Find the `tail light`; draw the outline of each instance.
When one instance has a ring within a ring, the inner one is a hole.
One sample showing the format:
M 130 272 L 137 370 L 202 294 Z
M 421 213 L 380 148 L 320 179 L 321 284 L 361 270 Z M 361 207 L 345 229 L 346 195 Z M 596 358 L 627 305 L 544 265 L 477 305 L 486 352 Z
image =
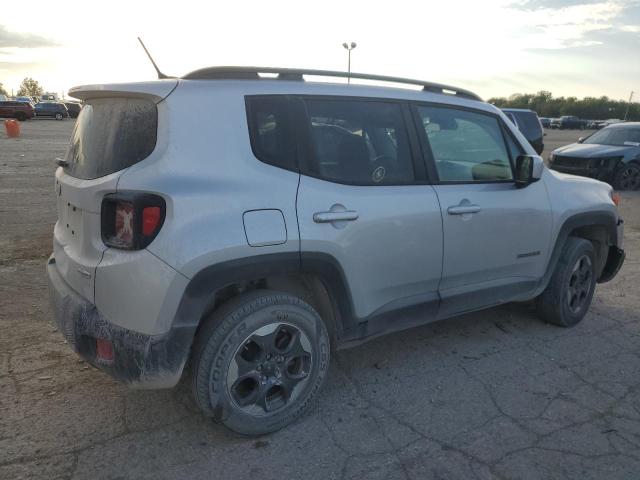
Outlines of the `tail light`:
M 157 235 L 161 228 L 165 219 L 166 207 L 164 199 L 157 195 L 145 193 L 118 193 L 105 196 L 102 202 L 101 215 L 101 225 L 103 242 L 110 247 L 131 250 L 137 250 L 142 249 L 149 245 Z
M 619 206 L 621 201 L 621 197 L 619 193 L 614 191 L 611 192 L 611 196 L 613 203 L 617 206 Z

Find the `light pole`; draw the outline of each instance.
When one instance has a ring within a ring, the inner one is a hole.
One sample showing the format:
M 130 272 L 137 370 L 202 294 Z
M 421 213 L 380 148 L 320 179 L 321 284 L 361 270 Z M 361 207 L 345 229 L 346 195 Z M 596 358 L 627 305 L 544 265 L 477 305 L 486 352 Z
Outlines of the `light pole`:
M 631 103 L 634 94 L 633 90 L 630 95 L 628 103 L 626 109 L 624 117 L 624 121 L 626 121 Z
M 355 42 L 351 42 L 350 44 L 345 43 L 343 43 L 343 48 L 345 48 L 348 52 L 348 75 L 349 73 L 348 79 L 348 83 L 350 83 L 350 73 L 351 67 L 350 69 L 351 63 L 351 51 L 356 48 L 357 44 Z

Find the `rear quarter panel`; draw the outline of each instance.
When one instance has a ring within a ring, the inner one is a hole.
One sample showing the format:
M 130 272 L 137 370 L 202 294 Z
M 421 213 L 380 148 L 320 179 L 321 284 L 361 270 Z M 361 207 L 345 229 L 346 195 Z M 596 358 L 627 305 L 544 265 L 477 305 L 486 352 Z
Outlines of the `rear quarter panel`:
M 205 267 L 232 259 L 262 254 L 299 251 L 299 239 L 295 206 L 299 174 L 268 165 L 257 160 L 251 151 L 244 99 L 246 89 L 229 87 L 217 90 L 215 82 L 201 81 L 181 81 L 181 85 L 165 100 L 158 105 L 159 117 L 159 138 L 166 138 L 166 148 L 160 155 L 155 155 L 129 168 L 121 177 L 117 190 L 141 190 L 158 193 L 166 199 L 167 207 L 165 223 L 155 240 L 149 245 L 148 250 L 190 279 Z M 248 244 L 243 223 L 243 214 L 249 210 L 274 209 L 281 211 L 285 219 L 287 238 L 283 244 L 253 247 Z

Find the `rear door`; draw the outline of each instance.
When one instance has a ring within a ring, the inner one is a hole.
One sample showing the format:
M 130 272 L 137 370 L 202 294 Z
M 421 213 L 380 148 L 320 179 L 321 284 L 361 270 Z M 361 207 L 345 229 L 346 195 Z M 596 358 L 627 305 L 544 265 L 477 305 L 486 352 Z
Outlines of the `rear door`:
M 85 107 L 76 122 L 65 158 L 67 165 L 56 170 L 55 177 L 55 189 L 58 219 L 54 229 L 54 257 L 59 272 L 71 287 L 89 301 L 94 300 L 94 280 L 95 270 L 106 248 L 101 239 L 100 213 L 102 200 L 106 194 L 115 192 L 118 179 L 126 168 L 148 157 L 156 146 L 158 117 L 155 98 L 127 97 L 125 92 L 111 98 L 87 98 Z
M 544 273 L 544 264 L 550 244 L 551 218 L 550 205 L 543 182 L 539 181 L 521 189 L 516 188 L 513 179 L 513 163 L 522 150 L 503 124 L 499 116 L 480 111 L 428 104 L 415 106 L 416 118 L 428 157 L 429 165 L 438 181 L 434 187 L 441 203 L 444 234 L 444 248 L 443 271 L 440 289 L 442 300 L 440 315 L 444 317 L 458 313 L 509 301 L 530 290 Z
M 422 322 L 435 316 L 438 303 L 437 288 L 441 273 L 442 249 L 442 224 L 439 204 L 433 187 L 427 184 L 424 164 L 416 161 L 417 143 L 413 132 L 407 127 L 412 122 L 407 104 L 396 101 L 315 96 L 302 98 L 304 113 L 302 135 L 308 139 L 308 149 L 303 156 L 297 205 L 303 266 L 307 252 L 316 252 L 332 257 L 343 270 L 357 319 L 375 317 L 402 307 L 420 305 L 419 316 Z M 398 323 L 407 319 L 395 315 L 391 321 Z

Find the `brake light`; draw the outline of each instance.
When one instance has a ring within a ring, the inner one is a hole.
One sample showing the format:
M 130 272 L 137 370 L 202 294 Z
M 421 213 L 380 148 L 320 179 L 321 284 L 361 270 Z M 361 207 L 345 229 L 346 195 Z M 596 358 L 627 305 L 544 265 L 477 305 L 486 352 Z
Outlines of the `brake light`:
M 103 242 L 109 247 L 132 250 L 139 250 L 149 245 L 157 235 L 161 228 L 164 221 L 166 208 L 164 200 L 158 195 L 142 193 L 118 193 L 105 196 L 102 203 L 101 219 L 102 235 Z
M 160 221 L 161 217 L 161 211 L 160 207 L 155 206 L 151 207 L 144 207 L 142 217 L 142 231 L 144 236 L 149 236 L 153 234 L 156 230 Z

